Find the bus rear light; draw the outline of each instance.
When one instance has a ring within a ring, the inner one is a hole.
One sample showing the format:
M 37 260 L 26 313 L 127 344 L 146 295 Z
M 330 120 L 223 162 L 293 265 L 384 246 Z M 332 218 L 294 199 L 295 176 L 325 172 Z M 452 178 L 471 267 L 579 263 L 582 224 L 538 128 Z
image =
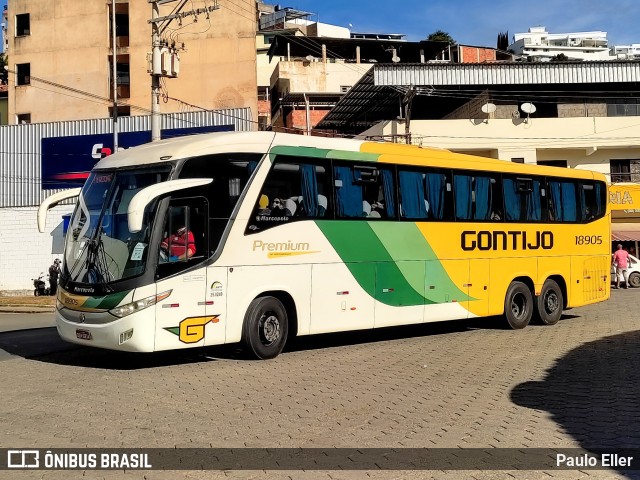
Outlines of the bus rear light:
M 128 330 L 121 333 L 120 332 L 119 339 L 119 345 L 121 345 L 132 338 L 133 334 L 133 328 Z
M 114 309 L 110 310 L 110 313 L 117 317 L 121 318 L 154 305 L 170 296 L 172 290 L 168 290 L 160 294 L 151 296 L 117 307 Z

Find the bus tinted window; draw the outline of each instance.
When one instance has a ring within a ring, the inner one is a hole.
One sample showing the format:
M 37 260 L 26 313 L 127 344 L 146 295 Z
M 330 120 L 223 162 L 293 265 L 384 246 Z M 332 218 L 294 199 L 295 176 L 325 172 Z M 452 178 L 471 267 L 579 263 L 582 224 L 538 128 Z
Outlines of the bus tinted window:
M 581 187 L 580 207 L 581 213 L 581 220 L 584 222 L 588 222 L 602 217 L 606 210 L 606 188 L 604 184 L 600 182 L 586 182 Z
M 505 176 L 503 179 L 503 191 L 505 207 L 505 221 L 539 222 L 543 220 L 543 198 L 546 193 L 544 188 L 544 184 L 542 178 L 530 177 L 509 177 Z
M 502 198 L 500 194 L 499 184 L 497 176 L 485 174 L 467 173 L 454 173 L 455 214 L 456 220 L 476 221 L 499 220 L 503 218 L 502 207 Z
M 577 188 L 576 183 L 569 181 L 562 181 L 549 179 L 549 221 L 554 222 L 574 222 L 578 221 L 578 213 Z
M 450 175 L 447 171 L 434 169 L 411 169 L 399 168 L 398 178 L 400 201 L 400 214 L 402 219 L 419 220 L 450 220 L 452 216 L 452 209 L 453 201 Z
M 266 229 L 284 223 L 297 220 L 313 218 L 332 218 L 331 198 L 330 173 L 324 166 L 312 159 L 280 158 L 275 163 L 264 184 L 252 217 L 248 230 L 252 232 Z
M 336 205 L 336 214 L 337 218 L 391 219 L 396 217 L 396 199 L 394 175 L 393 167 L 364 166 L 360 165 L 352 166 L 339 164 L 334 166 Z

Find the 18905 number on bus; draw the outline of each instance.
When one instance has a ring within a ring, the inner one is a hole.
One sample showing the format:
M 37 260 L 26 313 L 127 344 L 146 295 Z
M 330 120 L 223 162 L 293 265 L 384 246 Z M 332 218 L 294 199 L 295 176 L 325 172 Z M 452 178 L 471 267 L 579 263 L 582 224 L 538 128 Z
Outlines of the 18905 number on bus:
M 579 235 L 581 236 L 575 236 L 575 244 L 578 245 L 601 245 L 603 242 L 603 237 L 599 235 L 597 236 L 585 236 Z

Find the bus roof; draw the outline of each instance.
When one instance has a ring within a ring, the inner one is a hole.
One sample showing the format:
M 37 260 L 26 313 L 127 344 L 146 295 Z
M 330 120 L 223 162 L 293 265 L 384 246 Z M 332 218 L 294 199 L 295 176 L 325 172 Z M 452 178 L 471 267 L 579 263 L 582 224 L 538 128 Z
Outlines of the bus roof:
M 362 153 L 364 158 L 369 161 L 440 167 L 459 169 L 484 170 L 526 175 L 538 175 L 559 176 L 573 178 L 607 180 L 603 174 L 590 171 L 524 164 L 452 152 L 448 150 L 411 145 L 338 138 L 332 138 L 269 132 L 220 132 L 194 135 L 159 141 L 120 151 L 99 161 L 94 168 L 101 169 L 148 165 L 164 161 L 221 153 L 254 153 L 265 154 L 276 147 L 277 152 L 286 149 L 294 153 L 299 147 L 301 155 L 328 158 L 337 158 L 347 160 L 358 160 L 359 156 L 352 153 Z

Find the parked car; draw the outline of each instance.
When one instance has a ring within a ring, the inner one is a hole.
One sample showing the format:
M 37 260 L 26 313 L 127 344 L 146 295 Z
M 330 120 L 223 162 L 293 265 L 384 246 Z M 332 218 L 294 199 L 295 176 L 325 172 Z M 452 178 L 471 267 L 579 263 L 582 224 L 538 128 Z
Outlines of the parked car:
M 629 255 L 630 263 L 628 270 L 628 276 L 629 286 L 635 288 L 640 287 L 640 259 L 632 255 Z M 612 283 L 615 283 L 615 268 L 613 265 L 611 268 L 611 273 Z M 620 284 L 624 283 L 623 275 L 620 275 Z

